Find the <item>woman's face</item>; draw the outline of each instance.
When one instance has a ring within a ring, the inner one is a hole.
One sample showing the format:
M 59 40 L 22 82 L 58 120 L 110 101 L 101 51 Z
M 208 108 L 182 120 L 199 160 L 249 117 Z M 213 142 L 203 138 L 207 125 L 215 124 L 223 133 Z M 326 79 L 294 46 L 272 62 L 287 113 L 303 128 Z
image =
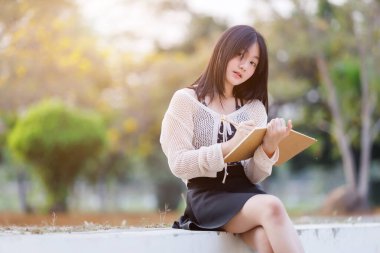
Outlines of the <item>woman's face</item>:
M 257 42 L 249 47 L 244 53 L 244 50 L 230 60 L 227 65 L 225 80 L 225 86 L 236 86 L 244 82 L 250 78 L 254 73 L 258 64 L 259 60 L 259 47 Z

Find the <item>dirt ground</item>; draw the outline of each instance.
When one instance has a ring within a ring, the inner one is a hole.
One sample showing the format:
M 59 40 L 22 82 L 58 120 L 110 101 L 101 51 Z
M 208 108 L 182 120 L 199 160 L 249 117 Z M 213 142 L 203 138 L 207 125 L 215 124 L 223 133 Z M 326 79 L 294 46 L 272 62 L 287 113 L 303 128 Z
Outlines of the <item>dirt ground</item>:
M 141 213 L 71 213 L 45 214 L 47 215 L 39 214 L 6 213 L 0 213 L 0 226 L 79 226 L 87 223 L 91 223 L 103 225 L 116 226 L 146 227 L 165 226 L 171 226 L 174 220 L 178 218 L 180 214 L 173 212 L 163 213 L 155 212 L 146 213 Z
M 178 219 L 181 214 L 177 212 L 170 212 L 162 213 L 158 212 L 122 213 L 68 213 L 46 214 L 32 214 L 14 213 L 0 212 L 0 227 L 21 226 L 21 227 L 34 226 L 81 226 L 87 224 L 93 224 L 109 226 L 136 227 L 168 227 L 172 225 L 174 221 Z M 338 222 L 380 222 L 380 208 L 375 208 L 369 213 L 332 216 L 325 216 L 313 215 L 297 216 L 293 217 L 295 223 L 309 223 Z

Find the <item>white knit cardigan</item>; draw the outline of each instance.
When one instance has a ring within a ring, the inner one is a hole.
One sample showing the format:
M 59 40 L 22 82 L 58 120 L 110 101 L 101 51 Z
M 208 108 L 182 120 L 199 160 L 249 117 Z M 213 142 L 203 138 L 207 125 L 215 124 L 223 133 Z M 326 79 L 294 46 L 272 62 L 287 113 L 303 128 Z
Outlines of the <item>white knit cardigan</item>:
M 220 114 L 204 105 L 198 101 L 194 90 L 188 88 L 184 88 L 175 92 L 170 102 L 168 109 L 163 118 L 161 132 L 160 141 L 163 151 L 167 157 L 169 166 L 173 174 L 182 179 L 185 183 L 190 179 L 198 177 L 216 177 L 218 172 L 224 169 L 227 176 L 227 172 L 222 153 L 221 144 L 217 142 L 218 134 L 223 115 Z M 272 158 L 268 158 L 260 145 L 251 158 L 242 162 L 247 176 L 252 183 L 258 183 L 262 181 L 271 174 L 273 164 L 278 160 L 279 152 L 277 148 Z M 244 121 L 253 119 L 258 127 L 264 127 L 267 123 L 267 114 L 264 106 L 258 99 L 244 105 L 239 109 L 225 116 L 229 120 L 238 123 Z M 229 126 L 223 130 L 230 132 Z M 229 125 L 225 120 L 223 125 Z

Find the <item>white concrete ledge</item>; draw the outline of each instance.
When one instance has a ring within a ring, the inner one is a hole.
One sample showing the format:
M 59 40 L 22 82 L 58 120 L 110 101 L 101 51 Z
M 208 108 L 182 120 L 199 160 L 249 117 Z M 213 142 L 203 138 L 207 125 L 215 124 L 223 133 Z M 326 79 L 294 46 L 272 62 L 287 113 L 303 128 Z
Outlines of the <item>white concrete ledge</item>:
M 223 253 L 231 252 L 238 253 L 247 253 L 251 252 L 241 240 L 235 235 L 222 232 L 207 232 L 178 230 L 165 228 L 157 229 L 133 229 L 103 230 L 91 232 L 28 234 L 15 233 L 11 231 L 0 233 L 0 253 L 17 253 L 22 252 L 35 253 L 74 253 L 78 252 L 99 253 L 125 253 L 129 252 L 138 253 L 169 253 L 173 252 L 190 253 L 210 253 L 214 252 Z M 300 225 L 295 226 L 307 253 L 331 253 L 335 252 L 354 253 L 380 253 L 380 223 L 360 223 L 356 224 L 334 224 Z

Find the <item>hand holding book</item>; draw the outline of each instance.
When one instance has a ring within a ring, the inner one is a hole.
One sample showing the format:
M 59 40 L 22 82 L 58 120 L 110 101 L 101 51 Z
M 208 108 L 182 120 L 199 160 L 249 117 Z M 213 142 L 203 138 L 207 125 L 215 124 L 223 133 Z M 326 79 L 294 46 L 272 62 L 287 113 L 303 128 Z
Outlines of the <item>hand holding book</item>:
M 227 141 L 222 143 L 222 148 L 223 156 L 227 155 L 229 153 L 244 139 L 256 128 L 256 125 L 254 120 L 244 121 L 238 124 L 226 118 L 222 117 L 222 121 L 224 121 L 224 124 L 228 124 L 228 123 L 234 126 L 236 130 L 235 134 L 231 139 Z
M 251 158 L 259 145 L 263 144 L 263 151 L 274 152 L 278 145 L 280 151 L 280 155 L 279 159 L 275 165 L 280 165 L 304 150 L 314 143 L 317 140 L 293 130 L 291 123 L 289 120 L 284 132 L 285 121 L 281 120 L 284 122 L 269 123 L 267 127 L 263 128 L 253 128 L 245 137 L 241 138 L 235 143 L 233 143 L 233 147 L 224 158 L 224 162 L 232 162 L 239 161 Z M 233 141 L 234 137 L 230 140 Z
M 273 155 L 278 146 L 281 141 L 289 135 L 292 129 L 292 123 L 289 119 L 287 125 L 285 121 L 285 120 L 281 118 L 275 118 L 270 121 L 267 125 L 267 130 L 265 135 L 263 139 L 262 148 L 269 158 Z

